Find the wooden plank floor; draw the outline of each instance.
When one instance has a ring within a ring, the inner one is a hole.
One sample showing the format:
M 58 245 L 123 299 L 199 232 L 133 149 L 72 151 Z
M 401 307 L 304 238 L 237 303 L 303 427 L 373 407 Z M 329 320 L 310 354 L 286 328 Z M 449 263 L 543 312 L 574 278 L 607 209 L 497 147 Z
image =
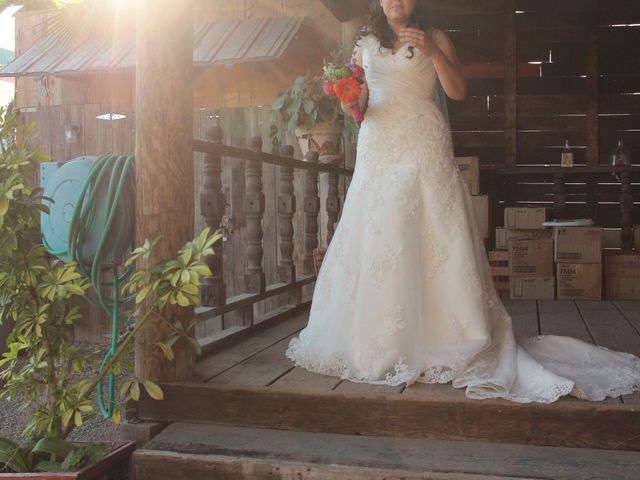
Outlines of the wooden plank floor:
M 163 401 L 152 400 L 143 393 L 138 406 L 138 418 L 168 422 L 189 422 L 282 430 L 435 439 L 452 441 L 467 440 L 531 445 L 640 451 L 640 394 L 598 402 L 591 402 L 565 397 L 551 404 L 522 404 L 501 399 L 473 400 L 451 385 L 417 383 L 392 387 L 344 381 L 337 377 L 316 374 L 295 366 L 284 354 L 289 342 L 308 322 L 308 310 L 299 310 L 279 323 L 243 339 L 204 358 L 197 364 L 197 376 L 189 381 L 160 384 L 166 396 Z M 512 317 L 516 336 L 547 334 L 569 335 L 609 348 L 640 354 L 640 302 L 521 301 L 502 298 Z
M 284 355 L 289 342 L 306 324 L 308 316 L 305 312 L 255 336 L 249 338 L 234 346 L 201 360 L 196 367 L 197 376 L 201 381 L 215 385 L 229 385 L 310 393 L 371 394 L 400 395 L 457 401 L 464 401 L 466 397 L 462 389 L 456 389 L 449 385 L 435 385 L 415 383 L 408 387 L 401 385 L 395 387 L 352 382 L 335 377 L 316 374 L 295 366 Z M 541 334 L 567 335 L 605 347 L 640 355 L 640 302 L 620 301 L 602 301 L 512 300 L 507 295 L 502 295 L 502 300 L 512 316 L 516 336 L 529 336 Z M 640 404 L 640 393 L 615 399 L 608 399 L 601 403 L 617 403 Z M 567 397 L 558 402 L 579 402 L 580 400 Z

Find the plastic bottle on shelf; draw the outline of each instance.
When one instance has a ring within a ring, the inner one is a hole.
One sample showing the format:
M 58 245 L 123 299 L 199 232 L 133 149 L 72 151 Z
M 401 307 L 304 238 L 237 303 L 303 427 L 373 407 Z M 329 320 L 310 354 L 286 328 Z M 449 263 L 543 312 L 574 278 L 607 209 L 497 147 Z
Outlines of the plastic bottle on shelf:
M 617 146 L 612 150 L 610 158 L 611 160 L 611 165 L 616 166 L 626 166 L 631 165 L 631 159 L 629 150 L 623 144 L 622 140 L 619 140 Z

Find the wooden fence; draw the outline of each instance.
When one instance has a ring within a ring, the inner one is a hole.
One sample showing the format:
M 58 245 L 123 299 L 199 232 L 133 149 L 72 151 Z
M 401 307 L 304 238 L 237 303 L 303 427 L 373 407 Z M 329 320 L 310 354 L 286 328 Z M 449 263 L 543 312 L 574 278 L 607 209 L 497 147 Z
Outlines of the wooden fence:
M 262 137 L 254 137 L 249 140 L 247 149 L 223 145 L 223 130 L 219 127 L 211 127 L 206 133 L 207 141 L 194 140 L 194 151 L 204 153 L 200 207 L 206 226 L 216 229 L 229 224 L 226 218 L 226 197 L 222 189 L 222 158 L 226 157 L 238 162 L 244 161 L 245 185 L 244 204 L 245 236 L 236 236 L 233 230 L 227 232 L 228 237 L 235 238 L 234 249 L 243 248 L 243 252 L 235 251 L 234 259 L 243 254 L 245 261 L 228 264 L 226 260 L 230 255 L 226 248 L 220 248 L 223 241 L 214 246 L 215 253 L 206 260 L 214 274 L 204 280 L 201 292 L 203 307 L 197 308 L 197 314 L 203 321 L 205 336 L 199 335 L 204 350 L 215 348 L 232 336 L 243 335 L 265 321 L 309 302 L 303 295 L 303 287 L 313 284 L 315 277 L 313 252 L 319 245 L 319 220 L 321 209 L 319 190 L 319 176 L 321 172 L 327 173 L 329 186 L 325 205 L 327 216 L 327 245 L 331 240 L 340 211 L 340 201 L 338 185 L 340 176 L 350 176 L 354 171 L 339 166 L 319 164 L 318 152 L 308 152 L 305 161 L 293 159 L 293 146 L 283 146 L 280 156 L 262 152 Z M 277 194 L 276 210 L 268 211 L 263 181 L 263 170 L 268 165 L 277 166 Z M 302 255 L 299 262 L 294 261 L 294 216 L 298 211 L 304 215 L 303 231 L 296 232 L 302 239 Z M 243 293 L 229 296 L 226 280 L 228 267 L 241 274 L 239 279 L 244 286 Z M 265 255 L 265 231 L 274 231 L 277 225 L 277 252 L 269 252 Z M 294 169 L 304 173 L 304 189 L 297 193 L 294 185 Z M 268 265 L 275 263 L 275 268 L 268 269 L 276 274 L 276 279 L 268 279 L 266 273 Z M 257 307 L 262 301 L 271 304 L 261 316 Z M 285 295 L 286 301 L 276 299 Z

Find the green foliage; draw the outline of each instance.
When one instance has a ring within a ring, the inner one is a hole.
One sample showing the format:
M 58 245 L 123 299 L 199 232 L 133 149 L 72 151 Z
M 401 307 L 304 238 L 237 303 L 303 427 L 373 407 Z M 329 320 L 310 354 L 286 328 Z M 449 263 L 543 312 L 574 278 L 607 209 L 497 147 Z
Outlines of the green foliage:
M 14 117 L 0 110 L 0 220 L 0 322 L 13 322 L 13 329 L 8 341 L 7 350 L 0 359 L 0 383 L 4 383 L 0 396 L 19 397 L 30 413 L 24 434 L 34 447 L 23 449 L 0 436 L 0 466 L 15 471 L 44 468 L 73 469 L 100 453 L 98 448 L 51 451 L 55 448 L 71 448 L 70 444 L 60 443 L 71 431 L 96 415 L 91 396 L 100 380 L 111 373 L 120 375 L 133 369 L 126 357 L 134 348 L 134 337 L 150 318 L 161 319 L 169 325 L 167 337 L 155 345 L 170 360 L 174 358 L 173 347 L 182 338 L 199 350 L 193 334 L 197 319 L 186 324 L 165 313 L 171 306 L 188 308 L 199 304 L 200 275 L 212 275 L 203 259 L 214 252 L 212 247 L 223 235 L 219 230 L 213 234 L 207 229 L 180 249 L 176 258 L 165 261 L 152 260 L 155 241 L 147 241 L 133 252 L 126 264 L 138 266 L 123 289 L 136 297 L 136 307 L 128 312 L 127 324 L 132 325 L 120 338 L 117 349 L 100 371 L 100 361 L 82 355 L 72 341 L 74 323 L 81 318 L 76 301 L 85 296 L 91 285 L 79 272 L 75 263 L 64 263 L 49 254 L 41 244 L 39 228 L 40 213 L 48 211 L 42 204 L 42 190 L 34 185 L 35 173 L 41 161 L 49 159 L 41 150 L 27 147 L 33 140 L 31 133 L 32 125 L 20 132 Z M 163 392 L 157 384 L 130 376 L 119 386 L 119 405 L 111 419 L 118 424 L 121 416 L 121 404 L 129 400 L 139 400 L 142 387 L 152 399 L 163 399 Z M 46 452 L 47 464 L 38 463 Z
M 32 140 L 30 124 L 19 136 L 15 118 L 0 111 L 0 142 L 4 145 L 0 160 L 0 322 L 14 322 L 13 331 L 9 338 L 8 350 L 0 360 L 0 380 L 6 382 L 2 396 L 20 395 L 28 406 L 34 409 L 26 429 L 26 434 L 45 433 L 54 436 L 61 435 L 60 421 L 61 412 L 69 408 L 79 408 L 82 402 L 69 387 L 75 368 L 60 368 L 65 365 L 80 367 L 84 362 L 71 342 L 71 325 L 80 317 L 72 299 L 83 296 L 90 285 L 78 272 L 74 263 L 65 264 L 50 257 L 40 243 L 39 224 L 40 214 L 47 209 L 41 204 L 42 190 L 34 186 L 35 173 L 40 162 L 49 158 L 39 149 L 31 149 L 27 147 Z M 22 353 L 26 354 L 26 362 L 18 362 L 18 356 Z
M 355 142 L 357 134 L 357 126 L 350 117 L 345 119 L 339 100 L 334 96 L 325 95 L 322 87 L 323 77 L 308 77 L 298 76 L 287 90 L 281 92 L 272 105 L 270 115 L 272 148 L 274 152 L 278 152 L 286 134 L 294 134 L 296 128 L 302 128 L 309 129 L 322 122 L 339 122 L 343 124 L 345 134 L 350 141 Z
M 17 444 L 9 440 L 0 438 L 0 472 L 7 471 L 19 473 L 65 471 L 75 471 L 90 463 L 94 463 L 106 455 L 110 450 L 110 446 L 105 443 L 95 443 L 84 446 L 78 446 L 65 440 L 45 437 L 25 447 L 21 447 Z

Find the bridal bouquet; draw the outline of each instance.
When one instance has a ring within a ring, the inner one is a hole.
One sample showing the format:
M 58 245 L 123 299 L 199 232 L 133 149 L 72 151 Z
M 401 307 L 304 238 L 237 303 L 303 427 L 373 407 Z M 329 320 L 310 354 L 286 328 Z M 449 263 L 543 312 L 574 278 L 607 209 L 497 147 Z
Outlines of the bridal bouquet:
M 362 89 L 361 85 L 364 81 L 364 70 L 359 65 L 351 63 L 346 65 L 337 66 L 332 63 L 328 63 L 324 68 L 324 78 L 323 89 L 324 93 L 331 96 L 335 96 L 342 102 L 348 102 L 357 101 L 360 95 Z M 363 121 L 364 117 L 358 104 L 352 109 L 352 115 L 353 119 L 358 125 Z

